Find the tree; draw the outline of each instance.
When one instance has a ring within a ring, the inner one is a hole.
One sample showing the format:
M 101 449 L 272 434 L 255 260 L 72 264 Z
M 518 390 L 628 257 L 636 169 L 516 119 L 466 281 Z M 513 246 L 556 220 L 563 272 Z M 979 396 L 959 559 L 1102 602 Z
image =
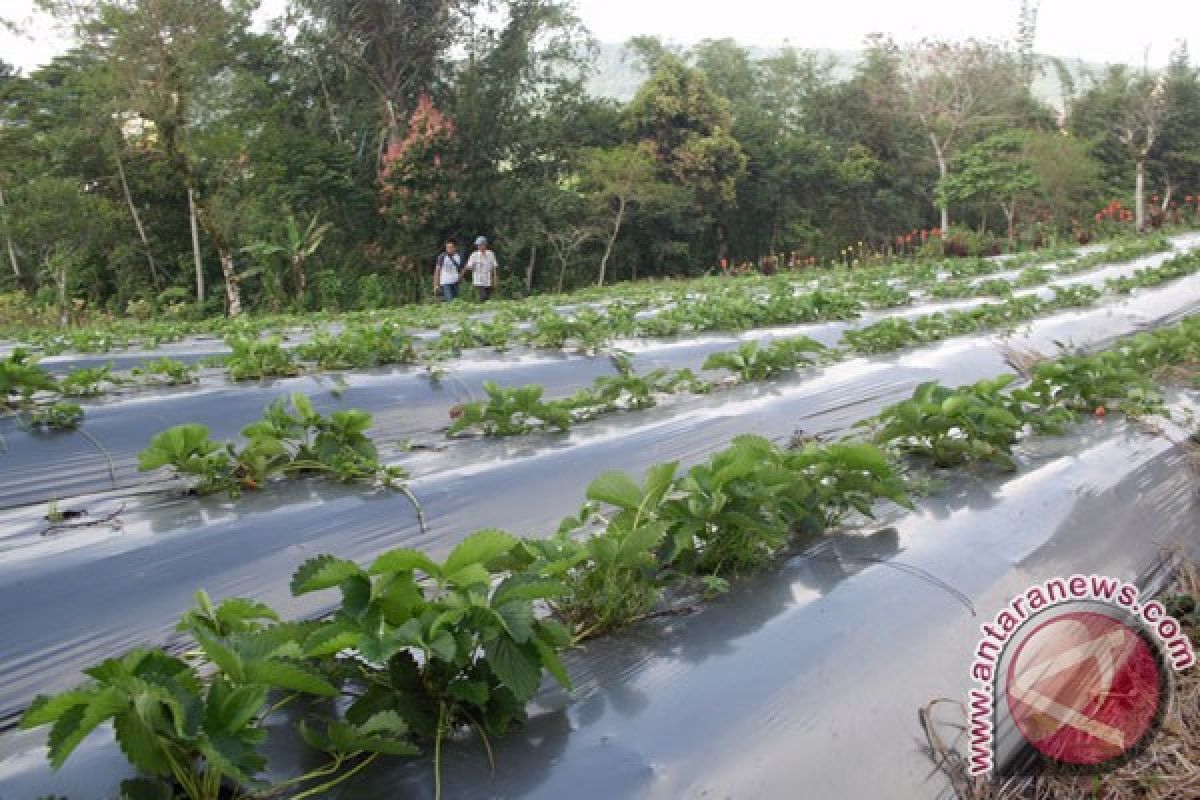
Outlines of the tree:
M 1020 197 L 1038 187 L 1037 178 L 1027 158 L 1021 135 L 1015 131 L 994 135 L 966 149 L 954 161 L 954 170 L 939 182 L 937 197 L 941 205 L 995 202 L 1002 210 L 1007 222 L 1007 232 L 1010 242 L 1015 238 L 1015 220 Z
M 1132 177 L 1135 196 L 1135 217 L 1137 230 L 1144 230 L 1146 222 L 1145 191 L 1147 168 L 1162 134 L 1167 109 L 1166 94 L 1162 80 L 1145 70 L 1135 72 L 1118 65 L 1109 68 L 1103 77 L 1077 99 L 1071 121 L 1071 129 L 1077 135 L 1090 139 L 1097 156 L 1106 167 L 1105 178 L 1112 185 L 1126 184 Z
M 637 140 L 651 143 L 659 166 L 660 177 L 692 193 L 697 209 L 705 215 L 715 235 L 718 261 L 728 257 L 728 217 L 736 202 L 738 180 L 746 170 L 747 161 L 740 145 L 732 134 L 733 120 L 727 103 L 712 89 L 703 73 L 668 54 L 660 62 L 656 72 L 639 91 L 629 106 L 628 116 L 633 136 Z
M 1182 193 L 1200 190 L 1200 71 L 1191 65 L 1187 47 L 1185 42 L 1173 52 L 1163 80 L 1163 116 L 1160 134 L 1150 159 L 1162 182 L 1162 209 L 1166 210 L 1174 197 Z
M 584 173 L 585 184 L 591 187 L 594 195 L 613 215 L 608 231 L 606 247 L 600 264 L 597 285 L 604 285 L 611 255 L 632 204 L 651 200 L 662 195 L 666 190 L 657 177 L 658 167 L 653 157 L 646 147 L 638 145 L 623 145 L 615 148 L 593 150 L 585 162 Z
M 241 87 L 237 46 L 246 37 L 255 0 L 103 0 L 80 8 L 67 0 L 43 0 L 45 5 L 68 17 L 75 14 L 80 36 L 105 57 L 103 65 L 118 102 L 150 124 L 154 146 L 159 147 L 176 178 L 192 194 L 197 217 L 216 249 L 225 282 L 230 317 L 242 312 L 242 300 L 230 232 L 222 226 L 239 217 L 220 208 L 222 184 L 244 171 L 245 141 L 250 131 L 233 129 L 227 110 Z
M 1021 86 L 1016 61 L 1006 52 L 991 44 L 972 40 L 963 43 L 924 41 L 904 51 L 905 106 L 920 122 L 929 140 L 938 168 L 940 181 L 947 179 L 950 162 L 959 149 L 968 145 L 973 134 L 999 125 L 1011 116 L 1013 109 L 1013 88 Z M 946 231 L 950 225 L 948 205 L 940 202 L 941 228 Z
M 1067 226 L 1086 215 L 1088 203 L 1094 201 L 1101 187 L 1101 165 L 1094 156 L 1089 142 L 1066 132 L 1054 132 L 1028 131 L 1023 136 L 1023 157 L 1034 177 L 1037 185 L 1037 197 L 1041 204 L 1040 210 L 1057 221 L 1060 226 Z
M 307 277 L 304 265 L 321 247 L 332 226 L 330 223 L 321 223 L 319 215 L 314 215 L 305 223 L 298 219 L 294 212 L 289 211 L 285 220 L 282 241 L 260 241 L 247 246 L 247 251 L 263 259 L 281 256 L 285 259 L 290 269 L 293 302 L 296 308 L 303 307 L 305 294 L 307 290 Z
M 336 131 L 338 114 L 321 65 L 324 61 L 370 89 L 380 129 L 375 138 L 379 170 L 399 139 L 405 136 L 405 122 L 421 95 L 431 89 L 447 50 L 463 40 L 464 28 L 479 2 L 448 0 L 291 0 L 290 22 L 299 46 L 307 50 L 321 82 L 321 89 Z
M 76 181 L 63 177 L 43 176 L 27 181 L 12 192 L 10 223 L 13 237 L 21 251 L 31 256 L 44 286 L 51 289 L 63 325 L 67 325 L 72 299 L 90 294 L 95 300 L 102 287 L 94 275 L 85 270 L 113 251 L 114 235 L 120 215 L 117 205 L 101 195 L 86 191 Z
M 1160 136 L 1166 113 L 1165 92 L 1161 81 L 1146 73 L 1132 77 L 1125 83 L 1121 114 L 1118 119 L 1116 133 L 1135 166 L 1135 223 L 1137 231 L 1144 231 L 1146 227 L 1145 183 L 1147 162 Z
M 429 239 L 440 234 L 429 230 L 439 220 L 445 220 L 459 200 L 458 188 L 462 175 L 455 122 L 438 109 L 427 95 L 422 95 L 408 122 L 406 138 L 392 141 L 384 158 L 380 179 L 381 187 L 381 211 L 399 227 L 407 244 L 420 250 L 432 252 L 434 243 Z

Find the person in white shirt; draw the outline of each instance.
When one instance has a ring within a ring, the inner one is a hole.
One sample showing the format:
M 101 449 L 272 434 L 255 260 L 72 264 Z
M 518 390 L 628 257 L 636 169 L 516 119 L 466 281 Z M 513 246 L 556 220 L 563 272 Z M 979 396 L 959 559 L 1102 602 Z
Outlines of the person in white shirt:
M 489 249 L 486 237 L 480 236 L 475 241 L 476 251 L 472 253 L 466 265 L 465 272 L 471 273 L 473 283 L 480 301 L 488 301 L 492 295 L 497 278 L 499 266 L 494 252 Z
M 441 294 L 446 302 L 454 301 L 459 296 L 460 280 L 460 271 L 462 267 L 462 255 L 457 252 L 456 242 L 452 239 L 447 241 L 444 251 L 438 255 L 435 266 L 434 291 Z

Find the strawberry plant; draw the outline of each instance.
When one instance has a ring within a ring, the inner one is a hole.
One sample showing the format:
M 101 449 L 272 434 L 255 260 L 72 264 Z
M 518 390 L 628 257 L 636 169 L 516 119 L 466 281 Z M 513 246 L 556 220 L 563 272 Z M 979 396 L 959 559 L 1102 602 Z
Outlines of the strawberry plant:
M 163 386 L 169 387 L 193 384 L 196 380 L 197 367 L 168 357 L 164 357 L 144 362 L 131 370 L 132 376 L 146 385 Z
M 893 286 L 886 282 L 879 282 L 863 287 L 859 293 L 859 297 L 869 308 L 876 309 L 896 308 L 910 305 L 912 301 L 912 296 L 908 290 Z
M 850 329 L 845 331 L 842 339 L 845 345 L 855 352 L 866 354 L 874 354 L 891 352 L 920 343 L 923 338 L 908 320 L 901 318 L 889 318 L 858 329 Z
M 1065 356 L 1055 361 L 1038 363 L 1033 367 L 1032 380 L 1028 386 L 1014 393 L 1021 399 L 1045 409 L 1062 409 L 1074 413 L 1090 413 L 1100 407 L 1111 407 L 1133 415 L 1139 415 L 1162 411 L 1162 398 L 1147 374 L 1126 360 L 1121 352 L 1107 351 L 1091 356 Z
M 78 368 L 70 371 L 60 382 L 60 389 L 63 395 L 69 397 L 91 397 L 99 395 L 105 391 L 103 385 L 115 386 L 125 382 L 113 374 L 113 365 L 111 364 L 96 367 Z
M 854 511 L 868 518 L 873 517 L 872 506 L 877 499 L 886 499 L 903 508 L 914 508 L 903 483 L 883 453 L 875 447 L 865 443 L 843 442 L 820 446 L 808 445 L 792 449 L 785 460 L 786 467 L 811 486 L 814 495 L 794 524 L 803 533 L 811 535 L 823 534 L 840 522 L 847 512 Z
M 343 482 L 371 482 L 400 490 L 420 509 L 410 492 L 400 483 L 407 475 L 402 468 L 380 464 L 375 444 L 366 434 L 372 423 L 371 415 L 358 410 L 338 411 L 327 417 L 317 413 L 306 395 L 296 394 L 290 398 L 291 410 L 281 399 L 269 406 L 260 420 L 246 427 L 241 433 L 247 442 L 241 447 L 213 441 L 206 427 L 196 424 L 178 426 L 158 434 L 139 456 L 139 470 L 148 471 L 170 466 L 177 474 L 199 478 L 193 489 L 200 494 L 228 493 L 235 496 L 245 489 L 260 489 L 275 475 L 291 478 L 323 474 Z
M 560 350 L 572 336 L 572 327 L 566 318 L 554 311 L 548 311 L 536 317 L 529 335 L 529 341 L 534 346 Z
M 230 377 L 235 381 L 252 380 L 260 380 L 273 377 L 286 377 L 298 375 L 299 371 L 292 354 L 282 348 L 282 340 L 278 337 L 262 340 L 254 338 L 236 336 L 225 340 L 233 352 L 225 358 L 224 363 Z
M 980 295 L 1003 297 L 1012 296 L 1013 286 L 1009 281 L 1001 279 L 992 279 L 983 281 L 975 285 L 975 292 Z
M 663 596 L 662 566 L 656 554 L 665 536 L 664 503 L 674 486 L 677 464 L 671 462 L 650 468 L 642 485 L 622 473 L 603 473 L 587 487 L 588 502 L 577 516 L 564 519 L 556 536 L 546 539 L 526 539 L 512 556 L 523 574 L 548 577 L 565 583 L 564 591 L 545 599 L 553 614 L 567 626 L 576 641 L 624 627 L 652 612 Z M 614 509 L 607 514 L 596 511 L 596 503 Z M 601 524 L 599 531 L 587 527 L 593 522 Z M 585 529 L 590 531 L 584 539 L 577 538 Z
M 440 756 L 442 739 L 464 727 L 474 727 L 483 737 L 499 736 L 524 719 L 525 707 L 547 671 L 566 688 L 571 684 L 558 654 L 570 644 L 570 635 L 560 623 L 535 615 L 535 602 L 559 595 L 564 589 L 557 581 L 511 573 L 503 566 L 519 543 L 515 538 L 497 531 L 480 531 L 465 539 L 439 564 L 417 550 L 399 549 L 383 554 L 368 569 L 330 556 L 320 556 L 303 564 L 292 577 L 292 592 L 298 596 L 337 587 L 343 597 L 338 611 L 306 638 L 303 650 L 308 657 L 329 660 L 361 690 L 344 715 L 350 724 L 363 725 L 385 713 L 404 719 L 418 737 L 435 744 L 436 796 L 440 796 Z
M 562 405 L 542 402 L 543 387 L 535 385 L 509 389 L 502 388 L 493 382 L 487 380 L 483 385 L 489 399 L 485 402 L 468 403 L 458 408 L 459 415 L 450 426 L 447 435 L 453 436 L 476 427 L 484 436 L 501 437 L 525 434 L 537 429 L 552 428 L 564 431 L 570 428 L 572 420 L 569 410 Z
M 230 446 L 213 441 L 206 426 L 192 423 L 174 427 L 157 434 L 139 455 L 139 470 L 145 472 L 169 466 L 181 475 L 196 477 L 200 480 L 193 488 L 198 494 L 211 494 L 224 491 L 236 494 L 241 485 L 236 473 L 236 465 Z
M 37 364 L 37 359 L 28 351 L 18 347 L 5 359 L 0 359 L 0 401 L 9 406 L 29 404 L 36 393 L 41 391 L 57 393 L 59 387 L 54 378 Z
M 302 359 L 315 362 L 320 369 L 334 370 L 363 369 L 395 364 L 413 364 L 416 360 L 413 338 L 391 322 L 384 322 L 376 326 L 360 325 L 350 327 L 337 336 L 322 332 L 315 335 L 311 341 L 297 348 L 297 352 Z
M 1015 283 L 1016 287 L 1027 288 L 1044 285 L 1051 279 L 1053 273 L 1043 268 L 1036 267 L 1032 267 L 1022 271 L 1019 275 Z
M 976 291 L 974 285 L 965 280 L 949 280 L 935 283 L 929 291 L 930 296 L 936 299 L 960 299 L 974 296 Z
M 595 380 L 593 386 L 560 403 L 568 407 L 579 416 L 592 416 L 621 408 L 639 410 L 650 408 L 657 404 L 656 395 L 681 392 L 706 393 L 711 387 L 705 382 L 700 380 L 688 369 L 673 371 L 661 368 L 642 374 L 637 374 L 627 356 L 617 353 L 611 359 L 619 374 L 614 377 L 603 376 Z
M 401 468 L 381 466 L 376 447 L 366 433 L 372 424 L 371 414 L 358 410 L 337 411 L 326 417 L 316 412 L 309 398 L 301 393 L 291 396 L 291 412 L 281 399 L 268 407 L 260 421 L 249 426 L 241 432 L 248 442 L 238 455 L 239 462 L 260 486 L 272 473 L 278 471 L 291 477 L 312 474 L 325 474 L 343 482 L 376 481 L 388 485 L 406 476 Z
M 1053 305 L 1058 308 L 1066 308 L 1087 307 L 1093 304 L 1100 298 L 1102 293 L 1098 290 L 1085 284 L 1053 287 L 1054 293 Z
M 737 375 L 741 382 L 763 381 L 804 364 L 812 364 L 809 354 L 822 352 L 824 347 L 809 337 L 776 340 L 762 348 L 756 341 L 749 341 L 740 345 L 737 350 L 715 353 L 709 356 L 703 366 L 704 370 L 725 369 Z
M 763 565 L 790 541 L 793 521 L 803 514 L 804 507 L 811 498 L 811 486 L 797 478 L 784 464 L 785 453 L 766 440 L 752 435 L 736 438 L 732 446 L 689 470 L 679 482 L 680 495 L 669 503 L 667 514 L 670 524 L 664 559 L 677 565 L 682 571 L 716 575 L 734 574 Z
M 84 411 L 79 405 L 66 403 L 55 403 L 51 405 L 38 408 L 31 412 L 27 421 L 30 428 L 41 430 L 74 430 L 79 428 L 84 418 Z
M 852 508 L 870 517 L 873 500 L 884 497 L 907 507 L 910 503 L 882 453 L 869 445 L 844 444 L 787 451 L 758 436 L 740 436 L 730 447 L 691 469 L 677 482 L 678 494 L 667 503 L 668 534 L 661 558 L 683 572 L 722 575 L 760 567 L 776 556 L 797 534 L 822 535 Z
M 277 616 L 270 608 L 244 600 L 229 600 L 216 607 L 203 591 L 197 594 L 198 608 L 185 616 L 178 627 L 194 640 L 196 657 L 188 661 L 157 650 L 137 650 L 84 671 L 93 681 L 54 697 L 38 696 L 20 720 L 22 729 L 51 725 L 48 756 L 55 769 L 62 765 L 88 734 L 109 720 L 124 755 L 142 777 L 122 784 L 122 796 L 206 800 L 274 795 L 325 781 L 288 796 L 299 799 L 326 790 L 352 774 L 352 770 L 328 781 L 348 759 L 372 760 L 379 754 L 414 754 L 403 722 L 392 715 L 370 719 L 361 724 L 334 722 L 322 739 L 332 744 L 330 764 L 274 786 L 260 778 L 267 764 L 259 749 L 267 737 L 263 724 L 274 708 L 269 702 L 272 691 L 330 699 L 339 692 L 331 682 L 301 660 L 301 644 L 316 626 L 312 623 L 276 624 Z
M 1016 377 L 1006 376 L 955 389 L 931 382 L 920 385 L 910 399 L 886 408 L 878 417 L 877 442 L 905 452 L 928 456 L 937 467 L 948 467 L 979 461 L 997 463 L 1008 469 L 1017 468 L 1012 456 L 1012 448 L 1030 418 L 1019 404 L 1001 393 Z

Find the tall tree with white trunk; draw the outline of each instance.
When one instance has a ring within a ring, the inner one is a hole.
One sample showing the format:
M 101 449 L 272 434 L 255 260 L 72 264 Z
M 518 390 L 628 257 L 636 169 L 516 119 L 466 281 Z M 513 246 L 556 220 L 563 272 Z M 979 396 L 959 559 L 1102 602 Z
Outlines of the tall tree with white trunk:
M 901 61 L 905 92 L 899 100 L 902 109 L 916 117 L 925 131 L 938 168 L 940 182 L 946 181 L 952 159 L 975 139 L 1009 119 L 1018 105 L 1014 102 L 1024 89 L 1018 60 L 1008 51 L 995 44 L 973 40 L 957 43 L 926 40 L 902 50 Z M 950 227 L 949 205 L 944 201 L 939 203 L 942 230 Z

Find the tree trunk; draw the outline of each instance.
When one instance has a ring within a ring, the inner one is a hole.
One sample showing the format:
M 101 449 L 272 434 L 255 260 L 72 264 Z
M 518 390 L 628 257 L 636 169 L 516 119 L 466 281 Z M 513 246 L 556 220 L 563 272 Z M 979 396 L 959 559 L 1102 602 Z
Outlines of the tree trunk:
M 525 283 L 527 294 L 532 294 L 533 279 L 536 266 L 537 252 L 537 244 L 535 241 L 531 247 L 531 256 L 526 270 Z
M 150 244 L 139 213 L 132 197 L 118 147 L 113 150 L 124 197 L 134 222 L 138 234 L 145 251 L 154 287 L 157 291 L 162 286 Z
M 304 299 L 307 287 L 306 274 L 304 268 L 304 258 L 299 255 L 293 255 L 291 262 L 292 275 L 294 294 L 294 300 L 298 308 L 303 307 Z
M 1146 219 L 1145 199 L 1144 195 L 1145 183 L 1145 158 L 1138 160 L 1136 164 L 1135 203 L 1135 222 L 1136 230 L 1140 233 L 1145 231 Z
M 67 261 L 65 256 L 61 252 L 58 254 L 59 264 L 55 273 L 58 286 L 58 301 L 60 317 L 60 327 L 67 328 L 69 324 L 69 313 L 67 305 Z
M 599 273 L 598 286 L 603 286 L 605 281 L 607 266 L 609 260 L 622 224 L 627 202 L 625 197 L 621 197 L 619 200 L 618 212 L 602 260 Z
M 945 154 L 940 143 L 935 136 L 931 132 L 930 137 L 934 149 L 939 171 L 939 177 L 940 181 L 944 180 L 948 175 L 948 166 Z M 944 235 L 949 230 L 950 224 L 948 207 L 947 203 L 942 203 L 939 208 L 940 212 L 941 228 Z
M 239 279 L 235 269 L 233 253 L 224 235 L 214 220 L 210 211 L 201 200 L 196 199 L 193 194 L 193 202 L 199 221 L 212 241 L 217 253 L 225 283 L 227 295 L 228 316 L 232 318 L 239 316 L 242 310 Z
M 239 316 L 242 310 L 241 303 L 239 281 L 235 269 L 233 253 L 222 240 L 217 246 L 219 259 L 226 284 L 228 304 L 228 314 L 231 318 Z
M 202 259 L 201 257 L 198 222 L 193 190 L 188 188 L 189 216 L 194 260 L 196 285 L 196 295 L 198 308 L 203 311 L 205 300 L 205 290 Z
M 561 295 L 564 289 L 565 275 L 568 259 L 565 255 L 560 258 L 560 267 L 557 284 L 557 293 Z
M 718 246 L 718 265 L 728 257 L 728 246 L 726 225 L 722 222 L 715 223 L 715 230 Z
M 14 243 L 6 221 L 5 228 L 5 234 L 7 250 L 11 267 L 18 284 L 20 285 L 22 277 Z M 0 189 L 0 216 L 2 216 L 6 207 L 4 195 L 2 189 Z
M 1008 239 L 1011 246 L 1015 239 L 1015 223 L 1016 203 L 1014 198 L 1013 202 L 1002 204 L 1002 208 L 1006 217 L 1008 233 Z

